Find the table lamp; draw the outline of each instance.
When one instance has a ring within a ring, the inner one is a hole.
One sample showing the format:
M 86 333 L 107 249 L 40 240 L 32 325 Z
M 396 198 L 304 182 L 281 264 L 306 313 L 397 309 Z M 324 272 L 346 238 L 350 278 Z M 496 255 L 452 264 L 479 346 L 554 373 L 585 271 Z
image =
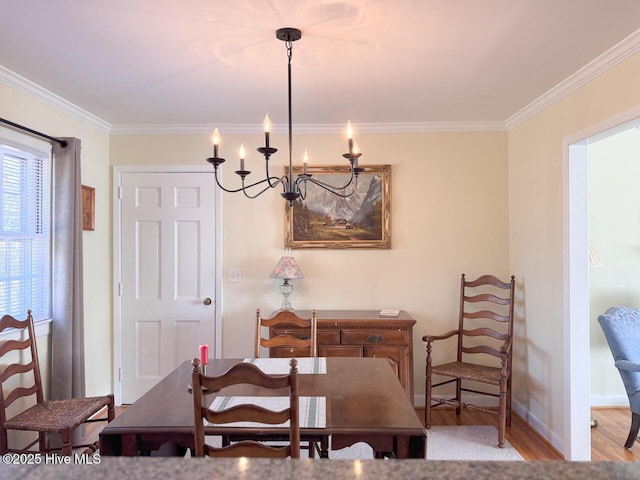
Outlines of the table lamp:
M 278 262 L 270 275 L 270 278 L 280 278 L 284 280 L 283 284 L 280 286 L 280 290 L 284 298 L 281 306 L 280 311 L 287 310 L 294 311 L 287 297 L 293 292 L 294 288 L 293 285 L 288 282 L 291 280 L 304 278 L 303 274 L 293 257 L 289 256 L 282 256 Z

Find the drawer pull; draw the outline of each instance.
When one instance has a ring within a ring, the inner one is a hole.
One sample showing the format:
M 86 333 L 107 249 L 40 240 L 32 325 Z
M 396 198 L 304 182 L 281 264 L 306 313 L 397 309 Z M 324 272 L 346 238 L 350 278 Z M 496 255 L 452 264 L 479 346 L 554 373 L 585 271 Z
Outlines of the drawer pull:
M 302 334 L 298 336 L 298 339 L 303 340 L 308 340 L 312 337 L 311 336 L 310 334 Z
M 378 343 L 384 339 L 384 336 L 380 335 L 369 335 L 365 337 L 366 340 L 373 343 Z

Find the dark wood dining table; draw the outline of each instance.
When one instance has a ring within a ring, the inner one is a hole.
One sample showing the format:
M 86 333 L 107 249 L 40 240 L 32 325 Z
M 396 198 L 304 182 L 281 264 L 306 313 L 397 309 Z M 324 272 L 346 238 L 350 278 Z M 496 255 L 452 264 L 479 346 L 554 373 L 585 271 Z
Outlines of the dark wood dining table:
M 400 458 L 425 458 L 426 438 L 424 427 L 387 360 L 376 358 L 349 358 L 331 357 L 326 359 L 326 374 L 299 374 L 299 395 L 326 397 L 326 426 L 322 428 L 301 428 L 301 440 L 315 440 L 323 436 L 330 438 L 330 450 L 337 450 L 361 442 L 369 443 L 377 457 L 388 456 Z M 107 456 L 128 456 L 145 455 L 160 449 L 178 454 L 184 454 L 187 448 L 193 448 L 193 401 L 188 386 L 191 376 L 190 361 L 185 361 L 166 377 L 104 427 L 100 434 L 100 454 Z M 207 435 L 249 434 L 269 436 L 279 433 L 274 427 L 262 428 L 208 426 L 204 429 Z M 214 359 L 209 361 L 206 375 L 220 375 L 242 359 Z M 219 392 L 220 395 L 251 395 L 255 392 L 236 388 Z M 207 394 L 208 401 L 213 401 L 215 394 Z

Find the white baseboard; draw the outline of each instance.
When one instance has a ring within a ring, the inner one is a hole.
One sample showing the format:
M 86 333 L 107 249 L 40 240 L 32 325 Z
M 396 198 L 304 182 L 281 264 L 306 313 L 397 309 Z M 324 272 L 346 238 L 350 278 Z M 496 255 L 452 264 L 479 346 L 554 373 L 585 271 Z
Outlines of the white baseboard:
M 591 407 L 629 407 L 629 400 L 626 394 L 620 395 L 590 395 L 590 403 Z

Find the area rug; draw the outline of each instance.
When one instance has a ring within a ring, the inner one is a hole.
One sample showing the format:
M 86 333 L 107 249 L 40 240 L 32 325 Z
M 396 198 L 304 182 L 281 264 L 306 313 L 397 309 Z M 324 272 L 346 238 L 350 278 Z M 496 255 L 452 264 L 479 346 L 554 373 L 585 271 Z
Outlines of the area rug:
M 523 461 L 524 459 L 509 442 L 505 441 L 504 448 L 497 448 L 498 433 L 495 427 L 489 426 L 433 426 L 427 432 L 427 460 L 470 460 L 493 461 Z
M 510 443 L 506 442 L 504 448 L 497 448 L 497 431 L 495 427 L 489 426 L 435 426 L 427 430 L 427 460 L 514 461 L 523 461 L 524 459 Z M 367 443 L 357 443 L 349 447 L 338 450 L 329 450 L 329 459 L 373 459 L 373 450 Z M 213 446 L 219 446 L 219 437 L 207 437 L 207 443 Z M 301 458 L 308 458 L 308 451 L 301 449 Z
M 504 448 L 497 448 L 497 430 L 490 426 L 435 426 L 427 431 L 427 460 L 460 460 L 501 461 L 523 461 L 524 459 L 510 443 L 506 442 Z M 371 447 L 364 443 L 358 443 L 340 450 L 331 450 L 328 455 L 332 459 L 373 459 L 373 452 Z M 308 452 L 302 451 L 301 456 L 305 457 Z

